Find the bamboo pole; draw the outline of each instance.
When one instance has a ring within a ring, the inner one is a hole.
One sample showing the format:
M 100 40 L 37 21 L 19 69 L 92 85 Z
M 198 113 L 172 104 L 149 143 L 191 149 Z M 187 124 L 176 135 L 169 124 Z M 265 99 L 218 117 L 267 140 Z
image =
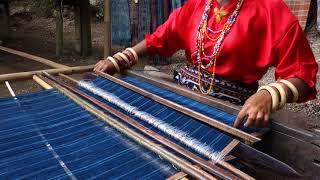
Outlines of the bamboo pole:
M 72 100 L 77 104 L 89 112 L 108 124 L 136 142 L 137 143 L 143 146 L 164 158 L 191 176 L 197 179 L 215 179 L 214 177 L 202 170 L 193 166 L 193 165 L 169 152 L 165 149 L 159 145 L 147 139 L 141 135 L 111 117 L 108 116 L 101 111 L 97 109 L 92 105 L 84 100 L 83 100 L 68 90 L 64 88 L 58 84 L 48 79 L 49 84 L 50 84 L 56 89 L 66 96 Z M 45 79 L 40 76 L 43 80 Z
M 153 100 L 166 106 L 176 110 L 188 116 L 192 117 L 217 129 L 228 134 L 243 140 L 246 142 L 254 143 L 260 141 L 261 139 L 235 128 L 221 122 L 215 119 L 209 117 L 200 113 L 194 111 L 181 105 L 171 101 L 165 99 L 161 97 L 149 92 L 145 90 L 130 84 L 126 82 L 102 72 L 96 72 L 98 75 L 107 79 L 122 86 L 140 94 Z
M 29 79 L 34 75 L 40 74 L 45 71 L 51 74 L 55 74 L 62 73 L 69 74 L 85 72 L 91 71 L 93 69 L 93 65 L 88 65 L 90 66 L 81 66 L 71 67 L 56 69 L 51 69 L 34 71 L 24 72 L 15 73 L 7 74 L 0 75 L 0 83 L 6 81 L 15 81 Z
M 42 87 L 47 90 L 54 88 L 48 84 L 37 76 L 38 75 L 34 75 L 33 78 L 33 80 L 37 83 Z
M 111 55 L 112 53 L 112 27 L 111 10 L 111 0 L 104 0 L 104 24 L 105 28 L 104 37 L 104 56 L 105 58 Z
M 204 160 L 195 154 L 187 150 L 175 143 L 165 138 L 153 131 L 149 129 L 147 129 L 143 126 L 134 120 L 130 117 L 105 104 L 91 96 L 88 95 L 58 80 L 50 75 L 49 74 L 49 78 L 54 81 L 55 81 L 60 85 L 83 98 L 87 99 L 88 101 L 93 103 L 102 109 L 107 111 L 119 118 L 146 135 L 154 139 L 169 148 L 181 154 L 200 166 L 201 167 L 211 173 L 221 178 L 226 179 L 237 179 L 239 178 L 230 173 L 220 168 L 211 162 L 207 161 Z M 79 82 L 78 81 L 72 78 L 62 74 L 59 74 L 61 77 L 66 78 L 72 82 L 77 84 Z M 43 74 L 46 75 L 47 77 L 47 74 Z
M 49 60 L 44 58 L 33 55 L 27 53 L 12 49 L 6 47 L 0 46 L 0 50 L 4 51 L 8 53 L 15 54 L 15 55 L 23 57 L 28 59 L 33 60 L 40 63 L 47 65 L 53 68 L 67 68 L 68 66 L 63 65 Z

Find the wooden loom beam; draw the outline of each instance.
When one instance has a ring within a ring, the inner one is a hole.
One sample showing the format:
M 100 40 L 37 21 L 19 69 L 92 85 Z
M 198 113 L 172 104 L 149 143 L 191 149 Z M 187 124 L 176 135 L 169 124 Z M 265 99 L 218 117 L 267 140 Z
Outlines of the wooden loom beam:
M 33 55 L 27 53 L 12 49 L 2 46 L 0 46 L 0 50 L 1 50 L 8 53 L 14 54 L 18 56 L 19 56 L 35 61 L 49 66 L 55 68 L 67 68 L 68 66 L 63 65 L 49 60 L 44 58 Z
M 130 84 L 117 78 L 111 76 L 102 72 L 96 72 L 99 76 L 103 77 L 113 82 L 131 90 L 151 99 L 166 106 L 176 110 L 184 114 L 194 118 L 200 121 L 218 129 L 233 136 L 243 140 L 246 142 L 250 143 L 254 143 L 260 141 L 261 139 L 235 128 L 218 121 L 214 119 L 197 112 L 194 111 L 188 108 L 182 106 L 174 102 L 165 99 L 161 97 Z
M 101 111 L 97 109 L 92 105 L 84 100 L 80 98 L 73 93 L 54 82 L 50 80 L 48 80 L 51 85 L 56 89 L 66 96 L 72 100 L 77 104 L 92 114 L 105 122 L 122 133 L 129 137 L 136 142 L 140 144 L 150 150 L 159 155 L 187 173 L 191 176 L 197 179 L 215 179 L 214 177 L 202 170 L 195 167 L 188 162 L 182 159 L 167 151 L 159 145 L 145 138 L 141 135 L 111 117 L 108 116 Z
M 91 71 L 93 68 L 92 64 L 88 66 L 80 66 L 63 68 L 55 69 L 50 69 L 34 71 L 22 72 L 17 73 L 5 74 L 0 75 L 0 82 L 8 81 L 12 81 L 23 80 L 32 78 L 33 75 L 42 74 L 44 71 L 49 73 L 52 74 L 64 73 L 67 74 L 79 73 Z

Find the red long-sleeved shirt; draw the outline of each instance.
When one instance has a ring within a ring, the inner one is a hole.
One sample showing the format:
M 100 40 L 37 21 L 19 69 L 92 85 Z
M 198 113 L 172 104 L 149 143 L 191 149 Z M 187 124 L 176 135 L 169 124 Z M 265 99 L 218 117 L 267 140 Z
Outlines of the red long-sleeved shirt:
M 216 73 L 229 79 L 238 81 L 249 84 L 257 82 L 267 71 L 269 67 L 276 66 L 275 79 L 285 79 L 295 77 L 299 78 L 305 82 L 312 90 L 307 96 L 301 98 L 300 101 L 304 101 L 314 99 L 316 94 L 316 76 L 318 69 L 318 65 L 314 57 L 313 53 L 301 27 L 300 27 L 297 19 L 290 11 L 286 5 L 282 0 L 245 0 L 234 25 L 222 44 L 220 53 L 217 58 Z M 177 50 L 184 49 L 186 53 L 187 60 L 192 64 L 197 64 L 196 52 L 196 36 L 199 25 L 205 6 L 206 0 L 188 0 L 184 6 L 174 11 L 163 25 L 159 26 L 155 32 L 150 35 L 146 35 L 147 49 L 150 54 L 159 54 L 165 56 L 172 56 Z M 216 23 L 213 10 L 215 7 L 220 8 L 216 0 L 213 0 L 214 4 L 209 16 L 208 27 L 214 31 L 221 29 L 236 7 L 237 0 L 233 0 L 223 8 L 230 13 L 220 23 Z M 215 43 L 207 38 L 205 40 L 205 54 L 212 54 Z M 203 64 L 207 64 L 210 60 L 203 58 Z M 208 34 L 212 37 L 216 35 L 212 33 Z M 207 70 L 212 73 L 212 67 Z

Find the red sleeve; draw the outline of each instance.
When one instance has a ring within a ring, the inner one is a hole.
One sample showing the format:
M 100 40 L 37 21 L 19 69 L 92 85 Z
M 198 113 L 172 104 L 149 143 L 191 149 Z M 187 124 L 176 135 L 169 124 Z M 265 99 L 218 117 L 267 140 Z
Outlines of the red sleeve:
M 178 17 L 181 11 L 182 7 L 173 11 L 166 22 L 158 27 L 154 33 L 146 35 L 146 38 L 145 38 L 147 46 L 147 50 L 149 54 L 159 54 L 167 57 L 171 56 L 177 51 L 183 48 L 183 43 L 182 43 L 180 38 L 179 37 L 177 26 L 178 22 L 177 22 L 179 18 Z
M 296 21 L 289 29 L 281 40 L 280 40 L 275 48 L 275 60 L 276 60 L 275 64 L 276 68 L 275 75 L 276 79 L 283 79 L 294 78 L 292 77 L 298 78 L 302 80 L 309 86 L 311 91 L 304 97 L 300 97 L 299 102 L 303 102 L 317 98 L 316 97 L 316 77 L 318 69 L 318 65 L 308 42 L 302 29 Z

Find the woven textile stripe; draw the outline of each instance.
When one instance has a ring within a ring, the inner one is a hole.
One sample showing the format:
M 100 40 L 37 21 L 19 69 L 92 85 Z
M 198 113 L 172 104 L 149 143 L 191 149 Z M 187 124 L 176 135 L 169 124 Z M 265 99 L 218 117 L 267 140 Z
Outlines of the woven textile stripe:
M 311 0 L 285 0 L 286 3 L 289 7 L 293 13 L 298 19 L 302 28 L 305 29 L 307 21 L 308 15 L 310 8 L 310 6 Z
M 128 0 L 111 0 L 112 8 L 111 14 L 112 16 L 112 40 L 113 44 L 122 45 L 126 45 L 126 46 L 130 45 L 131 37 L 129 13 L 129 5 L 127 1 Z
M 318 0 L 318 24 L 317 28 L 320 34 L 320 0 Z
M 176 169 L 169 163 L 160 158 L 159 156 L 141 146 L 96 118 L 61 94 L 52 90 L 17 96 L 18 101 L 8 98 L 0 99 L 0 179 L 113 179 L 164 179 L 176 173 Z
M 96 86 L 104 90 L 113 94 L 131 106 L 137 107 L 138 109 L 142 110 L 156 118 L 188 134 L 189 137 L 196 139 L 203 144 L 205 144 L 211 148 L 214 152 L 219 152 L 231 142 L 232 138 L 224 134 L 209 126 L 199 122 L 192 118 L 176 111 L 172 109 L 160 104 L 148 98 L 134 92 L 110 81 L 101 78 L 97 78 L 91 82 Z M 182 101 L 182 104 L 187 104 L 199 107 L 210 111 L 215 117 L 219 117 L 222 122 L 229 123 L 233 122 L 234 116 L 227 113 L 210 107 L 205 105 L 201 106 L 199 102 L 194 102 L 187 98 L 183 99 L 175 94 L 168 94 L 172 98 L 174 97 Z M 205 159 L 209 160 L 208 158 L 200 154 L 192 148 L 177 140 L 173 138 L 166 133 L 151 125 L 145 121 L 137 117 L 131 115 L 137 122 L 165 137 L 194 153 L 197 154 Z M 128 114 L 128 112 L 118 107 L 106 100 L 88 91 L 81 88 L 84 91 L 88 93 L 103 102 L 118 109 L 120 111 L 124 113 Z M 160 89 L 154 89 L 159 92 L 164 92 Z M 128 79 L 126 78 L 125 80 L 135 80 L 130 78 Z

